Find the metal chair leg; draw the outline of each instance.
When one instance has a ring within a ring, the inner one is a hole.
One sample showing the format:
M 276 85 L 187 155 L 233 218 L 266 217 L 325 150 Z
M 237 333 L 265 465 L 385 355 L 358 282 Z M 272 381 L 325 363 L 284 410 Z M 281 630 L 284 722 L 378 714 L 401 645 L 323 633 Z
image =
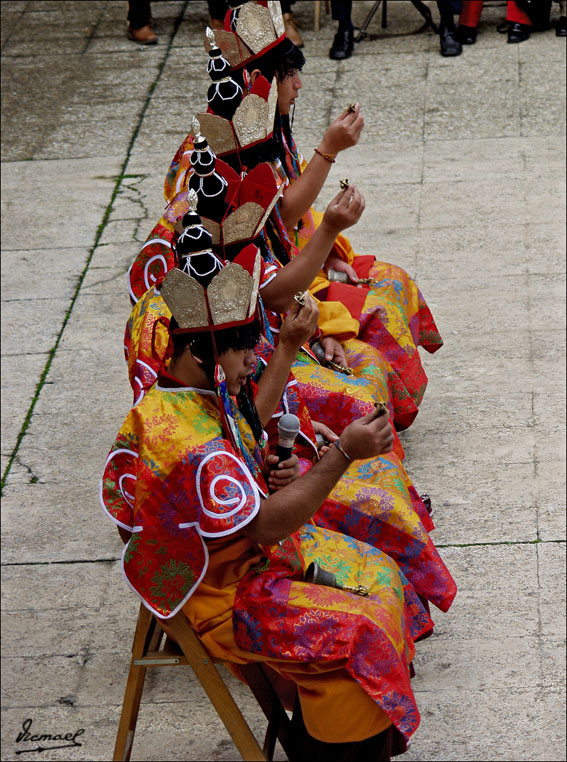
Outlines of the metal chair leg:
M 439 29 L 433 20 L 430 9 L 420 0 L 411 0 L 412 3 L 425 20 L 425 24 L 422 28 L 423 30 L 429 27 L 437 34 L 439 34 Z
M 373 6 L 359 30 L 357 35 L 354 38 L 354 42 L 357 43 L 359 42 L 367 36 L 367 29 L 374 16 L 383 0 L 376 0 Z M 383 14 L 382 19 L 383 25 L 384 27 L 385 10 L 386 0 L 384 0 Z

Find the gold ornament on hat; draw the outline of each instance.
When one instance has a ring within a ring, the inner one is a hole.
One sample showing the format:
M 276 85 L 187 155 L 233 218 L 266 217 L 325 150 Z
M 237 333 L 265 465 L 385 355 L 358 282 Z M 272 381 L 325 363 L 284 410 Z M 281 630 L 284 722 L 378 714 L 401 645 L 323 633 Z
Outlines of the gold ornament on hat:
M 198 142 L 204 140 L 200 132 L 201 126 L 200 128 L 200 123 L 196 116 L 193 116 L 191 120 L 191 129 L 194 140 L 193 143 Z
M 169 271 L 162 284 L 160 291 L 161 295 L 181 329 L 194 329 L 208 326 L 208 316 L 204 289 L 196 280 L 177 268 Z
M 279 0 L 268 0 L 268 8 L 275 31 L 277 36 L 280 37 L 285 34 L 285 25 L 281 8 L 281 4 Z
M 232 121 L 235 133 L 242 148 L 265 139 L 273 132 L 275 115 L 277 104 L 277 82 L 274 76 L 267 101 L 257 94 L 250 93 L 244 97 L 235 112 Z
M 280 3 L 273 0 L 268 0 L 267 8 L 252 1 L 239 5 L 236 21 L 236 31 L 218 30 L 214 32 L 214 42 L 221 50 L 223 56 L 233 68 L 239 67 L 255 55 L 260 53 L 285 35 L 285 28 Z M 209 49 L 211 43 L 206 30 L 204 38 L 205 50 Z
M 203 227 L 211 234 L 212 240 L 212 245 L 219 245 L 221 242 L 221 225 L 215 221 L 204 217 L 202 217 L 201 220 Z
M 231 125 L 229 121 L 220 116 L 206 113 L 202 113 L 198 115 L 203 130 L 207 137 L 209 145 L 216 154 L 219 155 L 235 151 L 239 148 Z
M 246 47 L 232 31 L 222 30 L 215 30 L 214 37 L 216 46 L 220 48 L 223 56 L 233 68 L 240 66 L 243 62 L 252 56 L 252 52 Z M 204 41 L 205 49 L 208 53 L 210 42 L 205 31 L 205 37 Z
M 266 7 L 250 2 L 240 7 L 236 25 L 236 33 L 253 53 L 257 54 L 277 40 L 285 31 L 281 9 L 279 3 L 272 2 Z M 282 31 L 277 32 L 276 27 Z
M 210 328 L 209 312 L 213 327 L 220 329 L 227 325 L 244 322 L 252 317 L 255 313 L 258 296 L 261 267 L 260 253 L 256 257 L 252 275 L 239 264 L 232 262 L 223 267 L 211 280 L 206 291 L 196 279 L 177 268 L 170 270 L 163 281 L 160 292 L 167 306 L 181 329 L 188 330 L 206 330 Z

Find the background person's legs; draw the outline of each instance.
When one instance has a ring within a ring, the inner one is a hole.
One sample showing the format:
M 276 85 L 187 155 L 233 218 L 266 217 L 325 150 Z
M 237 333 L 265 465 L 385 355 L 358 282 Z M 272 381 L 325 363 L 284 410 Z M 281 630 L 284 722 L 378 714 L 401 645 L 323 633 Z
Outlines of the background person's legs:
M 522 10 L 518 6 L 514 0 L 508 0 L 507 7 L 506 21 L 509 23 L 508 36 L 508 43 L 518 43 L 526 40 L 530 37 L 530 33 L 532 24 L 530 17 Z
M 157 37 L 153 32 L 150 25 L 151 13 L 150 0 L 128 0 L 128 38 L 140 44 L 157 44 Z
M 331 59 L 338 60 L 345 59 L 351 56 L 354 42 L 354 30 L 351 19 L 352 4 L 352 0 L 331 0 L 332 19 L 339 22 L 337 31 L 329 55 Z
M 483 0 L 463 0 L 461 14 L 460 12 L 459 23 L 455 36 L 463 44 L 474 44 L 477 36 L 477 27 L 480 20 L 483 8 Z
M 441 54 L 448 57 L 461 55 L 462 50 L 461 43 L 456 39 L 455 30 L 454 14 L 460 12 L 461 6 L 460 0 L 437 0 L 437 4 L 440 16 L 440 22 L 439 27 Z
M 567 36 L 567 0 L 560 0 L 560 17 L 557 23 L 556 30 L 556 36 Z
M 297 28 L 295 20 L 293 16 L 291 7 L 295 2 L 295 0 L 280 0 L 280 4 L 284 22 L 286 36 L 298 47 L 302 48 L 304 44 L 300 34 Z

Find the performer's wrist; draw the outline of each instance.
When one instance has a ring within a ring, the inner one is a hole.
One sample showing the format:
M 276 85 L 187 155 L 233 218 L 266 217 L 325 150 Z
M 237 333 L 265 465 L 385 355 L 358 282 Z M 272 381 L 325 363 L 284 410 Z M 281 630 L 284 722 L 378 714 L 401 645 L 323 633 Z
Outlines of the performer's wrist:
M 343 448 L 341 445 L 340 441 L 340 437 L 336 441 L 332 443 L 344 457 L 347 461 L 347 462 L 352 464 L 353 460 Z
M 320 156 L 328 162 L 332 164 L 333 163 L 335 163 L 336 157 L 337 154 L 329 153 L 325 152 L 321 149 L 319 148 L 315 148 L 314 151 L 316 154 Z

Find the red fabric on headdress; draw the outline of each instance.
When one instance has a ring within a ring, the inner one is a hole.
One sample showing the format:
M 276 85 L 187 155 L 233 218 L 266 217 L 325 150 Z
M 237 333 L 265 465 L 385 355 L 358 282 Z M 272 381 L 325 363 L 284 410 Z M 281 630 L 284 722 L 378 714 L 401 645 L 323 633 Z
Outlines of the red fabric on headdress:
M 215 161 L 215 171 L 223 178 L 227 181 L 228 185 L 224 201 L 228 203 L 232 198 L 233 199 L 239 188 L 241 180 L 240 175 L 235 171 L 228 164 L 217 157 Z
M 234 263 L 238 264 L 242 267 L 252 276 L 253 274 L 256 258 L 258 254 L 258 247 L 252 243 L 244 247 L 234 259 Z M 262 281 L 264 272 L 265 264 L 263 260 L 261 260 L 260 284 Z
M 254 94 L 259 96 L 267 101 L 270 93 L 271 85 L 266 78 L 262 75 L 258 75 L 255 80 L 250 91 L 250 94 Z
M 263 209 L 267 209 L 276 194 L 281 182 L 269 163 L 264 162 L 253 169 L 248 173 L 242 182 L 238 199 L 238 205 L 240 206 L 247 202 L 253 202 L 259 204 Z

